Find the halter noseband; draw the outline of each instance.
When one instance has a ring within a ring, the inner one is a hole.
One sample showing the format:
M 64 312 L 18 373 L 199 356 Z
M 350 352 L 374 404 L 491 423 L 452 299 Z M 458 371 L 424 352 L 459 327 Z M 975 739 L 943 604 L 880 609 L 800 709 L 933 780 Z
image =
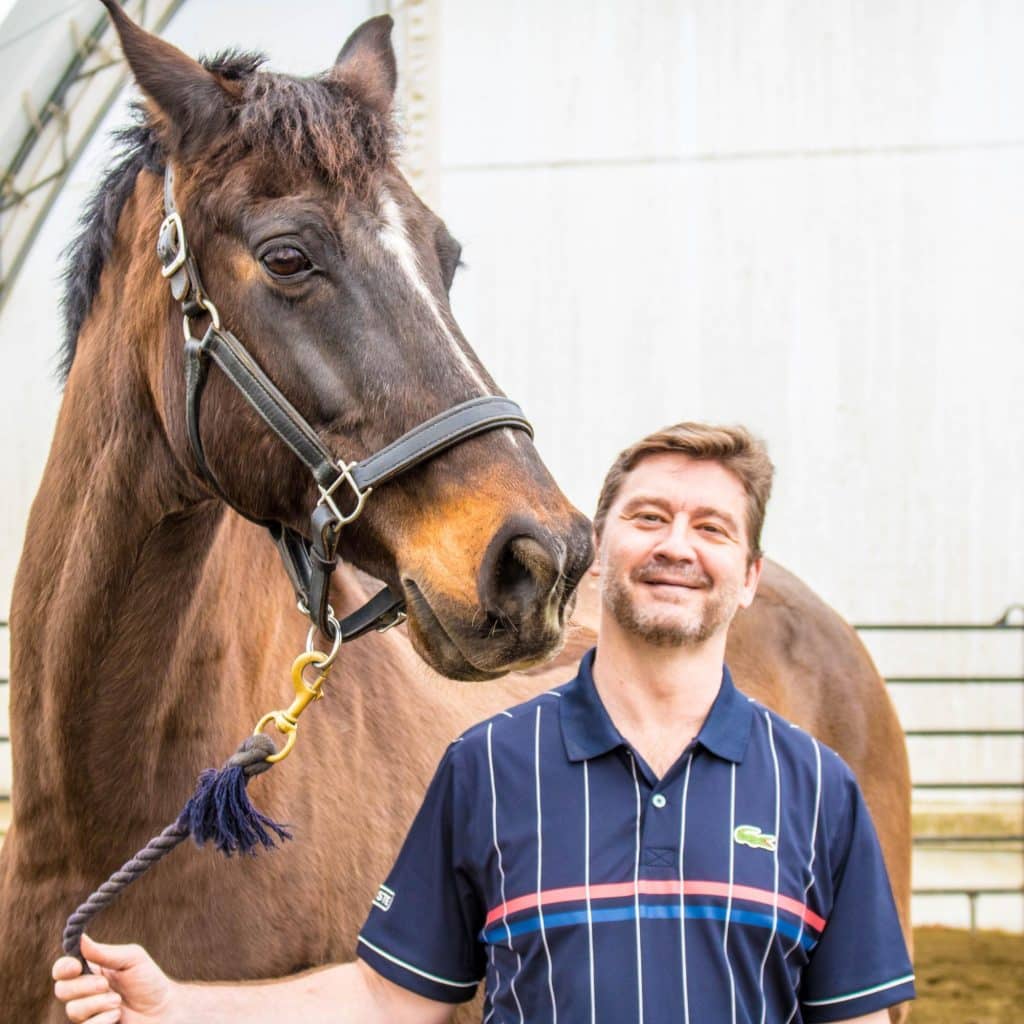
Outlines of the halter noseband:
M 419 424 L 371 456 L 353 463 L 337 459 L 307 422 L 268 377 L 239 340 L 221 325 L 218 309 L 207 297 L 174 200 L 172 167 L 167 163 L 164 182 L 165 217 L 158 234 L 157 253 L 174 298 L 181 303 L 184 323 L 186 421 L 190 446 L 200 473 L 214 492 L 240 515 L 270 530 L 296 594 L 299 608 L 336 647 L 373 629 L 385 630 L 405 618 L 403 598 L 387 586 L 355 612 L 338 622 L 329 603 L 330 578 L 336 567 L 341 528 L 360 516 L 372 489 L 469 438 L 494 429 L 508 427 L 526 431 L 532 437 L 532 429 L 518 405 L 505 397 L 485 396 L 467 400 Z M 224 492 L 207 463 L 199 429 L 201 399 L 211 359 L 277 437 L 303 462 L 314 478 L 321 497 L 311 515 L 309 539 L 281 522 L 258 519 L 240 509 Z M 192 336 L 190 320 L 204 314 L 211 320 L 202 340 Z

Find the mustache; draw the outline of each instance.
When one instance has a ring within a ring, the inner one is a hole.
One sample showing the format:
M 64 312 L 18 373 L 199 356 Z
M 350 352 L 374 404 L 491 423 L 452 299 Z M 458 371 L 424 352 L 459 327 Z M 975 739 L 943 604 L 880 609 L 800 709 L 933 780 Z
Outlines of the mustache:
M 674 584 L 696 587 L 710 588 L 712 584 L 712 579 L 697 566 L 689 562 L 669 563 L 662 561 L 647 563 L 633 570 L 629 577 L 635 582 L 668 581 Z

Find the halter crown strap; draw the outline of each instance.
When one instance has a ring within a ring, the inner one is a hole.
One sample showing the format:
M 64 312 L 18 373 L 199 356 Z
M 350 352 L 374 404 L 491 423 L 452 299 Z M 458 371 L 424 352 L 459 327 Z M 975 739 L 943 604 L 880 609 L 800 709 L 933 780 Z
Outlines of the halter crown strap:
M 203 356 L 209 356 L 270 428 L 307 467 L 322 486 L 326 486 L 338 476 L 332 455 L 306 421 L 278 389 L 236 337 L 229 331 L 216 329 L 212 324 L 202 339 L 188 355 L 201 363 Z M 199 439 L 198 422 L 191 434 L 193 442 Z

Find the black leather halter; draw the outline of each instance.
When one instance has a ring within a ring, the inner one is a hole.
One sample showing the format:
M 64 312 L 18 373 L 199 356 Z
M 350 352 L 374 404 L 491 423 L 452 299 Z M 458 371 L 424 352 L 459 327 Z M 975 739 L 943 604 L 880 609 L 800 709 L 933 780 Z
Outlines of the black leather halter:
M 184 321 L 186 420 L 191 449 L 200 473 L 214 492 L 236 512 L 268 529 L 277 545 L 301 610 L 336 645 L 375 629 L 387 629 L 404 619 L 404 600 L 387 586 L 355 612 L 338 623 L 329 602 L 330 577 L 337 565 L 337 551 L 341 528 L 359 516 L 372 489 L 469 438 L 494 429 L 508 427 L 533 432 L 518 405 L 505 397 L 483 396 L 459 404 L 423 422 L 366 459 L 352 462 L 337 459 L 307 422 L 267 376 L 238 339 L 221 325 L 218 311 L 205 291 L 174 200 L 172 167 L 168 164 L 165 172 L 164 191 L 165 218 L 158 233 L 157 253 L 174 298 L 181 302 Z M 311 515 L 309 539 L 281 522 L 258 519 L 243 511 L 226 495 L 207 463 L 199 430 L 201 397 L 212 360 L 279 439 L 304 463 L 313 476 L 321 497 Z M 201 340 L 191 334 L 191 319 L 206 314 L 211 322 Z

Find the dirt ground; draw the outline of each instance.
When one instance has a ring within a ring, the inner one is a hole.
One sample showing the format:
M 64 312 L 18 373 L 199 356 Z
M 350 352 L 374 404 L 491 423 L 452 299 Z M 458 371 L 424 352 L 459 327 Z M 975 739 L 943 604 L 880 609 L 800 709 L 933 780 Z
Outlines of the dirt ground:
M 992 931 L 973 932 L 937 927 L 915 928 L 915 964 L 917 997 L 910 1024 L 1012 1024 L 1024 1020 L 1024 935 Z

